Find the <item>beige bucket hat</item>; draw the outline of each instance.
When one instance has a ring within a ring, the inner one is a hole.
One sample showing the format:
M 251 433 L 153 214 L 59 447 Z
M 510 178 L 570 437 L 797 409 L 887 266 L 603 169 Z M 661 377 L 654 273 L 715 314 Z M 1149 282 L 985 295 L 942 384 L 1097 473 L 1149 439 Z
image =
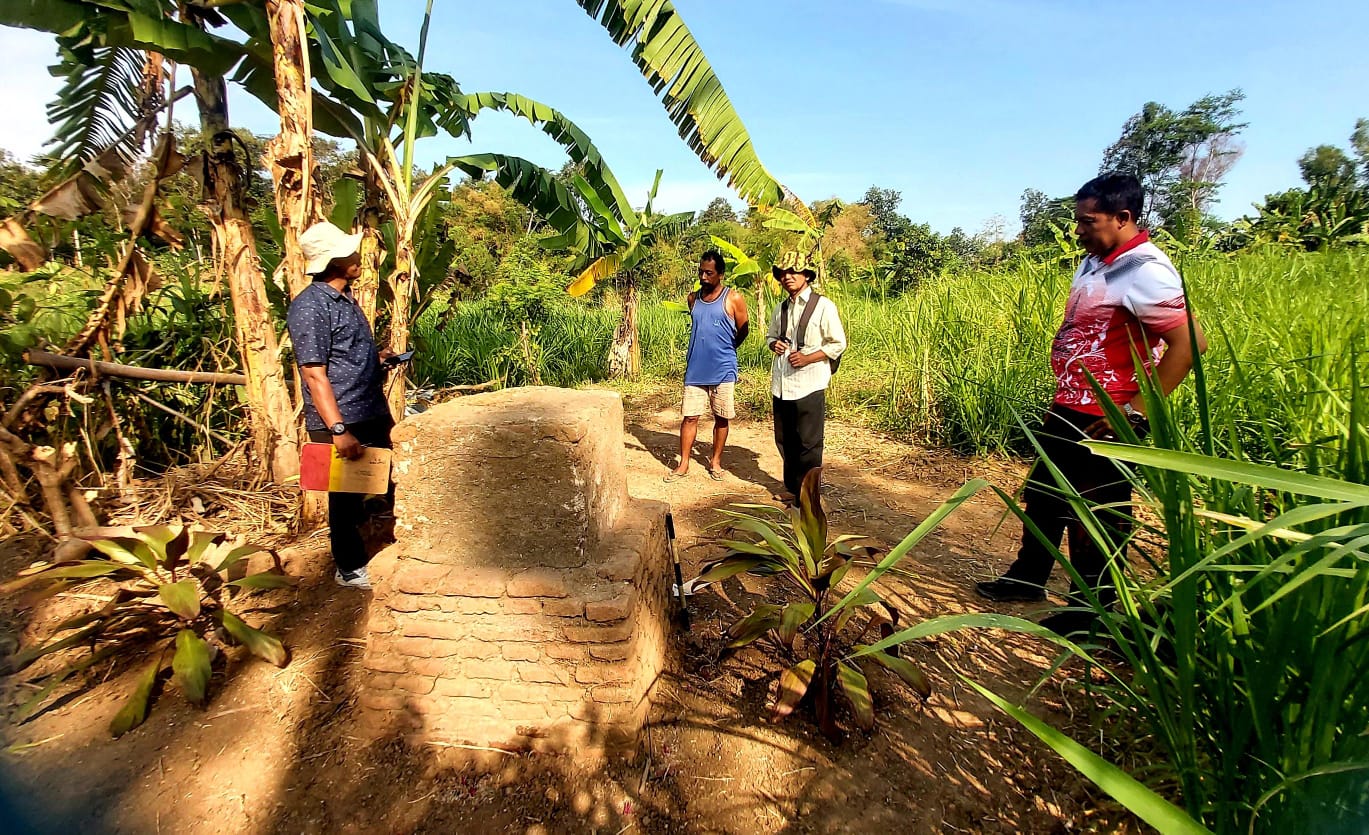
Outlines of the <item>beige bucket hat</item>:
M 331 222 L 323 221 L 311 226 L 300 235 L 301 249 L 306 259 L 305 272 L 314 275 L 324 272 L 331 260 L 348 257 L 359 251 L 363 233 L 359 232 L 353 234 L 345 232 Z

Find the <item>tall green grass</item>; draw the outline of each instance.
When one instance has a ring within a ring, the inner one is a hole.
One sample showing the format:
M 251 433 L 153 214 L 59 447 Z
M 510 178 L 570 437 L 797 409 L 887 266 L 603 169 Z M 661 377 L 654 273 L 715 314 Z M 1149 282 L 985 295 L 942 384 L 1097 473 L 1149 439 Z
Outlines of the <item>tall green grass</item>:
M 913 294 L 888 302 L 871 301 L 833 287 L 849 331 L 851 348 L 833 389 L 833 401 L 884 428 L 922 441 L 972 452 L 1031 451 L 1015 417 L 1036 418 L 1051 400 L 1050 342 L 1062 316 L 1070 276 L 1051 266 L 1023 264 L 1008 272 L 951 276 L 926 283 Z M 1228 430 L 1216 448 L 1257 444 L 1268 451 L 1278 440 L 1306 442 L 1334 429 L 1327 409 L 1347 396 L 1351 358 L 1369 320 L 1369 257 L 1354 254 L 1298 255 L 1271 253 L 1199 261 L 1182 265 L 1191 298 L 1213 340 L 1207 358 L 1211 419 Z M 1197 423 L 1199 409 L 1191 385 L 1179 390 L 1173 402 L 1180 422 Z
M 1090 537 L 1110 556 L 1110 574 L 1119 602 L 1106 608 L 1090 590 L 1088 607 L 1098 624 L 1090 636 L 1071 642 L 1029 622 L 1000 615 L 955 615 L 920 623 L 855 654 L 860 655 L 958 628 L 1005 628 L 1044 637 L 1094 665 L 1109 680 L 1101 689 L 1115 707 L 1099 721 L 1115 752 L 1126 741 L 1144 737 L 1149 758 L 1130 757 L 1128 763 L 1145 782 L 1181 803 L 1191 817 L 1219 833 L 1358 833 L 1369 831 L 1369 602 L 1369 434 L 1357 357 L 1350 355 L 1344 395 L 1327 386 L 1303 399 L 1318 430 L 1332 430 L 1305 444 L 1272 443 L 1264 448 L 1221 441 L 1242 435 L 1235 409 L 1219 414 L 1209 386 L 1211 371 L 1199 364 L 1193 397 L 1198 412 L 1192 422 L 1178 416 L 1184 407 L 1144 385 L 1153 430 L 1152 445 L 1140 443 L 1116 406 L 1110 416 L 1126 437 L 1119 443 L 1088 442 L 1095 451 L 1129 466 L 1143 508 L 1126 542 L 1111 541 L 1104 518 L 1116 508 L 1091 506 L 1055 471 L 1059 487 Z M 1021 710 L 995 697 L 994 701 L 1116 798 L 1162 831 L 1192 831 L 1165 802 L 1133 785 L 1124 775 Z M 1040 535 L 1011 496 L 994 487 L 1001 499 L 1022 518 L 1027 536 Z M 1074 581 L 1080 580 L 1056 543 L 1043 541 Z M 885 562 L 907 553 L 902 542 Z M 925 521 L 904 543 L 924 533 Z
M 1111 565 L 1120 600 L 1116 611 L 1104 614 L 1103 631 L 1119 649 L 1130 675 L 1110 691 L 1114 699 L 1138 718 L 1168 758 L 1152 779 L 1173 779 L 1189 810 L 1219 832 L 1364 832 L 1369 825 L 1369 593 L 1369 486 L 1365 486 L 1369 432 L 1353 399 L 1336 411 L 1345 422 L 1345 433 L 1299 449 L 1280 468 L 1247 460 L 1240 452 L 1204 455 L 1204 444 L 1151 397 L 1157 447 L 1098 444 L 1099 453 L 1133 464 L 1150 523 L 1141 528 L 1139 539 L 1163 546 L 1140 546 L 1147 568 L 1121 558 L 1123 543 L 1105 544 L 1118 556 Z M 1103 540 L 1102 528 L 1092 524 L 1094 539 Z
M 1194 377 L 1165 402 L 1152 396 L 1153 445 L 1100 445 L 1099 451 L 1133 466 L 1143 512 L 1130 543 L 1111 542 L 1096 516 L 1115 510 L 1089 507 L 1064 484 L 1088 530 L 1110 554 L 1120 603 L 1102 617 L 1100 631 L 1117 662 L 1102 664 L 1117 711 L 1108 728 L 1147 735 L 1162 756 L 1137 773 L 1217 832 L 1364 832 L 1369 825 L 1369 514 L 1369 408 L 1362 382 L 1369 378 L 1369 254 L 1293 254 L 1269 252 L 1181 263 L 1191 301 L 1212 343 Z M 868 298 L 857 285 L 827 287 L 841 311 L 851 343 L 829 399 L 836 411 L 919 440 L 972 452 L 1032 450 L 1029 429 L 1052 398 L 1049 345 L 1062 313 L 1070 276 L 1066 270 L 1023 263 L 1010 271 L 942 277 L 894 300 Z M 474 304 L 457 311 L 442 329 L 420 322 L 420 374 L 430 381 L 475 382 L 505 376 L 514 330 Z M 569 306 L 540 332 L 545 380 L 565 385 L 599 377 L 617 311 Z M 641 312 L 644 373 L 677 381 L 683 374 L 687 318 L 649 303 Z M 742 347 L 743 398 L 765 408 L 770 358 L 758 334 Z M 1042 627 L 1012 618 L 964 615 L 913 627 L 876 647 L 970 625 L 1006 627 L 1040 635 Z M 1118 796 L 1146 805 L 1155 820 L 1172 820 L 1170 813 L 1056 738 L 1062 751 Z M 1067 644 L 1072 651 L 1093 659 L 1096 647 Z M 1130 545 L 1142 559 L 1121 559 Z
M 953 275 L 931 280 L 899 298 L 870 298 L 856 282 L 825 287 L 839 307 L 851 344 L 828 397 L 834 413 L 907 438 L 970 453 L 1032 452 L 1018 418 L 1033 424 L 1054 394 L 1049 361 L 1050 342 L 1062 316 L 1070 277 L 1066 268 L 1024 262 L 1004 271 Z M 1260 450 L 1260 459 L 1277 463 L 1318 438 L 1344 432 L 1337 411 L 1346 401 L 1351 370 L 1369 371 L 1369 354 L 1362 350 L 1369 314 L 1369 255 L 1357 253 L 1295 254 L 1274 251 L 1180 263 L 1193 302 L 1212 342 L 1206 358 L 1208 418 L 1223 429 L 1213 441 L 1213 451 Z M 436 385 L 504 379 L 511 385 L 526 382 L 509 350 L 517 341 L 516 329 L 480 302 L 426 315 L 416 329 L 418 379 Z M 542 380 L 562 386 L 604 378 L 604 362 L 618 312 L 612 299 L 603 308 L 567 303 L 541 328 Z M 647 298 L 640 311 L 644 376 L 675 381 L 683 378 L 689 318 Z M 771 359 L 762 337 L 766 322 L 758 319 L 738 356 L 743 372 L 740 401 L 763 414 L 769 402 L 767 377 Z M 1197 426 L 1200 412 L 1192 384 L 1177 391 L 1171 403 L 1180 424 Z M 1305 456 L 1306 466 L 1319 467 L 1315 456 Z
M 439 307 L 428 312 L 417 322 L 413 332 L 415 345 L 414 378 L 420 385 L 438 387 L 477 384 L 497 379 L 505 387 L 530 384 L 532 376 L 520 344 L 518 328 L 485 302 L 474 302 L 451 308 Z M 617 320 L 615 312 L 566 303 L 532 334 L 542 384 L 570 387 L 605 376 L 605 359 Z

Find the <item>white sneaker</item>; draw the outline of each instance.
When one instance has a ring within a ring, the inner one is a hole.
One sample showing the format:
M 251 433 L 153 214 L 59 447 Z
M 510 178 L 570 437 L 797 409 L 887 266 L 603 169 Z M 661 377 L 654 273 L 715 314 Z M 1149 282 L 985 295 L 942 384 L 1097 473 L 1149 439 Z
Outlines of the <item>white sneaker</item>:
M 343 573 L 340 569 L 335 571 L 335 582 L 341 586 L 366 590 L 370 590 L 372 588 L 366 567 L 363 566 L 354 572 Z

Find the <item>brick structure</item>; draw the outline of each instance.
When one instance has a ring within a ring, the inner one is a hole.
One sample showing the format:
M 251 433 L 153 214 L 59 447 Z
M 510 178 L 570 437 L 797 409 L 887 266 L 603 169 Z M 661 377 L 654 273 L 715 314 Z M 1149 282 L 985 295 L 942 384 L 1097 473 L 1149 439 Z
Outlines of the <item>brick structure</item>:
M 369 570 L 374 586 L 360 695 L 363 730 L 375 737 L 400 732 L 414 742 L 439 741 L 536 750 L 600 751 L 632 741 L 645 719 L 652 687 L 662 670 L 667 641 L 670 571 L 662 503 L 630 498 L 626 491 L 621 398 L 615 393 L 525 387 L 459 399 L 402 422 L 395 430 L 396 543 L 372 560 Z

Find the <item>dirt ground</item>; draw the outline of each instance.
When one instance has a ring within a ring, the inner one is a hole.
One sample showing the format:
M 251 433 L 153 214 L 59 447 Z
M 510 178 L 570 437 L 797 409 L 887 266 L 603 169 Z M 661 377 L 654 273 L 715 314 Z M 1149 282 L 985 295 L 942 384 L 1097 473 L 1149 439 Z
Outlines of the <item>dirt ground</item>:
M 995 633 L 949 635 L 907 651 L 931 677 L 936 692 L 924 706 L 892 676 L 873 675 L 878 724 L 873 734 L 854 732 L 837 745 L 823 738 L 805 715 L 771 725 L 765 705 L 782 666 L 774 653 L 756 646 L 718 664 L 720 632 L 758 601 L 764 580 L 729 581 L 692 597 L 693 631 L 678 638 L 676 660 L 658 690 L 652 721 L 637 750 L 600 762 L 550 756 L 408 748 L 398 742 L 368 745 L 352 736 L 349 721 L 364 634 L 365 594 L 333 585 L 325 535 L 317 533 L 283 551 L 287 570 L 304 578 L 297 588 L 259 595 L 248 616 L 283 636 L 293 660 L 284 670 L 240 656 L 215 673 L 207 709 L 189 708 L 170 687 L 145 724 L 116 742 L 104 730 L 133 679 L 131 668 L 98 668 L 86 686 L 21 725 L 1 724 L 0 785 L 4 831 L 169 833 L 422 832 L 621 833 L 636 832 L 1134 832 L 1140 827 L 1025 731 L 962 685 L 957 670 L 1012 698 L 1022 696 L 1050 666 L 1053 655 L 1032 639 Z M 896 543 L 963 482 L 978 475 L 1015 489 L 1022 469 L 1012 462 L 964 458 L 901 443 L 850 425 L 828 424 L 826 509 L 834 532 L 863 534 L 885 549 Z M 626 450 L 632 494 L 671 502 L 686 575 L 719 551 L 701 533 L 730 502 L 771 502 L 780 469 L 768 420 L 738 420 L 731 429 L 723 482 L 710 481 L 704 469 L 712 428 L 702 425 L 691 477 L 668 485 L 661 480 L 678 455 L 677 414 L 668 393 L 629 395 Z M 990 493 L 970 500 L 904 562 L 918 578 L 883 583 L 887 598 L 900 607 L 906 622 L 943 614 L 986 610 L 970 587 L 1008 564 L 1019 528 Z M 45 635 L 54 622 L 89 603 L 67 596 L 28 610 L 0 609 L 0 654 Z M 1093 710 L 1065 668 L 1036 693 L 1030 707 L 1050 722 L 1083 731 Z M 33 558 L 11 546 L 0 567 L 6 577 Z M 4 682 L 3 700 L 12 707 L 28 692 L 16 677 Z M 1045 607 L 1008 604 L 994 610 L 1031 616 Z

